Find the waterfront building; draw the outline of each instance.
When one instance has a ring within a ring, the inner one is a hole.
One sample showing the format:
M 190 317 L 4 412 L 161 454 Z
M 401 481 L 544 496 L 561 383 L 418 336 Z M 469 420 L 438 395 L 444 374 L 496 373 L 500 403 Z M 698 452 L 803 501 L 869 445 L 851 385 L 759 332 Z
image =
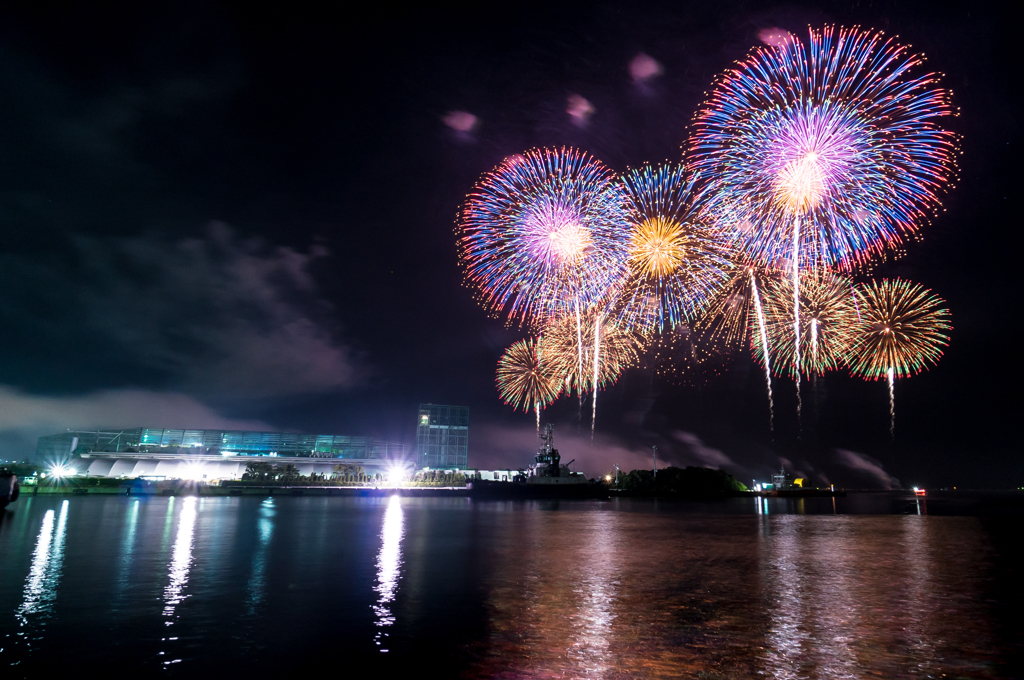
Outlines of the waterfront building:
M 418 413 L 415 459 L 417 467 L 436 469 L 466 469 L 468 465 L 468 448 L 469 408 L 464 406 L 421 404 Z
M 391 463 L 409 460 L 409 446 L 363 437 L 338 435 L 226 430 L 140 428 L 79 430 L 40 437 L 37 444 L 36 456 L 39 461 L 70 461 L 90 476 L 132 476 L 151 475 L 200 479 L 240 478 L 249 462 L 269 462 L 279 465 L 293 465 L 303 474 L 330 474 L 337 464 L 361 468 L 369 475 L 385 471 Z

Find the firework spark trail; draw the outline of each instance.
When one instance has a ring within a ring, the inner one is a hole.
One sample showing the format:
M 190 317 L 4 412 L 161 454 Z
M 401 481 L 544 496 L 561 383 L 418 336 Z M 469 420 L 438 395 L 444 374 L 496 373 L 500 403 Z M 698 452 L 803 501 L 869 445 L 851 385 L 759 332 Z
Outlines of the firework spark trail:
M 857 301 L 857 297 L 854 286 L 853 282 L 851 280 L 850 285 L 850 290 L 851 296 L 853 300 L 857 318 L 858 323 L 861 323 L 861 316 L 859 308 L 859 304 Z
M 769 358 L 769 352 L 766 329 L 762 307 L 756 281 L 752 271 L 751 276 L 752 289 L 756 313 L 759 326 L 759 332 L 765 365 L 767 392 L 769 400 L 770 414 L 770 431 L 774 433 L 774 409 L 771 385 L 771 370 Z
M 580 384 L 577 385 L 578 399 L 578 429 L 580 424 L 582 416 L 583 391 L 582 380 L 584 366 L 582 328 L 579 300 L 578 299 L 575 306 L 577 333 L 577 350 L 579 366 L 577 375 L 580 377 Z
M 891 366 L 887 371 L 888 379 L 890 402 L 890 433 L 891 439 L 894 439 L 895 416 L 894 405 L 894 370 Z
M 798 433 L 799 433 L 802 404 L 800 378 L 800 333 L 799 310 L 799 245 L 800 225 L 799 216 L 794 221 L 793 252 L 793 294 L 794 316 L 794 342 L 795 364 L 797 369 L 794 373 L 796 387 L 797 399 Z
M 812 360 L 812 366 L 818 366 L 818 332 L 817 334 L 818 322 L 814 317 L 811 321 L 811 338 Z M 816 373 L 811 374 L 816 376 Z
M 538 338 L 536 346 L 537 360 L 539 366 L 543 361 L 543 336 Z M 536 425 L 537 431 L 539 434 L 540 424 L 540 419 L 541 403 L 539 399 L 535 397 L 534 407 L 536 418 Z
M 598 312 L 594 327 L 594 348 L 593 377 L 592 421 L 592 428 L 591 437 L 593 442 L 596 426 L 596 405 L 599 381 L 600 329 L 602 316 Z

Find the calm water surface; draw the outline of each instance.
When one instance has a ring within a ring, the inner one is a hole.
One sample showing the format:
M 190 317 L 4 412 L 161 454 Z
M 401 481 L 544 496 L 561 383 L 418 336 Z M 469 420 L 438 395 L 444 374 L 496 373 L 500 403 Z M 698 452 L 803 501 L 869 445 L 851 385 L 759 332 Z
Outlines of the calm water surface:
M 926 505 L 900 493 L 800 501 L 739 499 L 713 504 L 636 500 L 601 502 L 472 502 L 468 499 L 24 497 L 0 518 L 0 659 L 9 677 L 38 677 L 46 671 L 131 670 L 136 675 L 205 677 L 239 670 L 261 675 L 329 668 L 360 676 L 370 663 L 380 677 L 427 674 L 445 677 L 560 678 L 704 677 L 708 678 L 1021 677 L 1022 650 L 1016 614 L 1023 603 L 1014 548 L 1020 537 L 1021 506 L 1011 497 L 929 499 Z

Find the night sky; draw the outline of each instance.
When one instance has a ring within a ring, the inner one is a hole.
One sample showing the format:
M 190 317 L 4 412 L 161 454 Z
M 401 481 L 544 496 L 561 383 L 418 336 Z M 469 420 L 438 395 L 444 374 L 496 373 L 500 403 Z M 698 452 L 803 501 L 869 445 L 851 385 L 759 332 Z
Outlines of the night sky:
M 1024 485 L 1019 426 L 1020 396 L 1018 291 L 1019 159 L 1020 25 L 996 3 L 821 2 L 771 5 L 726 0 L 696 4 L 492 5 L 461 11 L 336 5 L 266 11 L 251 4 L 145 3 L 116 8 L 34 2 L 29 10 L 0 9 L 0 458 L 22 458 L 33 450 L 36 436 L 72 427 L 246 427 L 374 436 L 412 444 L 416 408 L 421 401 L 471 406 L 470 465 L 524 467 L 535 449 L 533 418 L 501 405 L 493 382 L 500 352 L 526 332 L 489 317 L 462 284 L 454 243 L 455 213 L 476 179 L 507 156 L 535 146 L 578 146 L 616 169 L 679 158 L 689 124 L 714 76 L 759 43 L 758 32 L 775 26 L 805 36 L 807 25 L 856 25 L 884 30 L 928 55 L 927 69 L 944 72 L 962 114 L 949 123 L 963 138 L 959 181 L 904 258 L 878 266 L 875 276 L 910 278 L 946 299 L 953 315 L 952 342 L 936 369 L 896 384 L 896 442 L 889 441 L 887 387 L 833 372 L 804 393 L 804 419 L 798 432 L 792 380 L 774 380 L 776 431 L 769 434 L 763 373 L 744 355 L 703 385 L 675 385 L 635 368 L 599 397 L 596 442 L 577 432 L 576 402 L 564 398 L 544 414 L 556 425 L 556 443 L 588 473 L 649 465 L 652 443 L 665 463 L 721 466 L 745 480 L 764 476 L 784 458 L 796 472 L 850 487 L 905 485 L 1007 487 Z M 628 64 L 642 52 L 660 63 L 662 73 L 638 84 Z M 477 116 L 473 130 L 459 133 L 443 121 L 452 110 Z M 572 95 L 587 99 L 595 110 L 584 123 L 566 112 Z

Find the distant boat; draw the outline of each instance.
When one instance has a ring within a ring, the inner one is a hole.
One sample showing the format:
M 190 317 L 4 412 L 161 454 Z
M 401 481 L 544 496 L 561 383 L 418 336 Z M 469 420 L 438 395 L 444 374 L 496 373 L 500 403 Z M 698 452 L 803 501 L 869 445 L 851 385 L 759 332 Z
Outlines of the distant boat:
M 553 425 L 547 424 L 540 436 L 542 444 L 535 458 L 535 463 L 514 476 L 512 481 L 472 480 L 466 485 L 472 498 L 497 498 L 504 499 L 527 498 L 572 499 L 608 498 L 608 488 L 602 483 L 589 479 L 581 473 L 571 471 L 570 466 L 574 461 L 560 465 L 560 455 L 553 445 Z
M 772 484 L 765 484 L 759 495 L 793 498 L 820 497 L 846 497 L 845 490 L 835 490 L 834 485 L 824 489 L 805 486 L 807 480 L 802 478 L 794 479 L 793 475 L 786 473 L 784 468 L 780 468 L 780 472 L 772 477 Z
M 926 496 L 926 490 L 922 488 L 914 487 L 912 488 L 913 492 L 915 496 Z
M 20 494 L 20 485 L 17 476 L 13 472 L 6 468 L 0 468 L 0 510 L 6 508 L 8 504 L 17 501 Z

